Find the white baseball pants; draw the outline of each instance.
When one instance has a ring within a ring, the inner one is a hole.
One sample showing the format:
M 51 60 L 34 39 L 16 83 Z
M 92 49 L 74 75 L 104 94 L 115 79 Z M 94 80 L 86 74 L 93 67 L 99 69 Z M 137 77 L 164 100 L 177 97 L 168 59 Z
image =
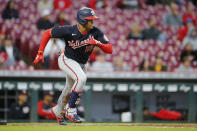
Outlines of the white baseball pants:
M 68 58 L 63 54 L 61 54 L 58 59 L 58 64 L 60 69 L 66 73 L 66 85 L 61 94 L 58 100 L 57 106 L 53 107 L 53 112 L 54 112 L 56 116 L 61 117 L 61 113 L 64 109 L 66 96 L 73 91 L 78 92 L 82 92 L 82 91 L 87 79 L 87 77 L 85 73 L 86 67 L 85 69 L 85 64 L 80 64 L 74 60 Z

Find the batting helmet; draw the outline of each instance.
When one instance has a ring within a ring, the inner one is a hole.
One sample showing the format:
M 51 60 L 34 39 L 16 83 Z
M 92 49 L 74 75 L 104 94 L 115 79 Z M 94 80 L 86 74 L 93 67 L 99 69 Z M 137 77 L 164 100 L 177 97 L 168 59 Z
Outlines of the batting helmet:
M 93 9 L 86 7 L 81 8 L 80 10 L 78 10 L 77 14 L 77 18 L 78 22 L 82 25 L 86 25 L 88 22 L 88 20 L 98 19 L 97 15 L 96 17 L 95 14 L 95 13 Z

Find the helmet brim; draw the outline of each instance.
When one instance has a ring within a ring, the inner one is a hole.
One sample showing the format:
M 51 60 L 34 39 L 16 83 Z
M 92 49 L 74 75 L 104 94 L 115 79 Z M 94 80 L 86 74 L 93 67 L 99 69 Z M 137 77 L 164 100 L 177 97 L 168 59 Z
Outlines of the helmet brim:
M 84 17 L 84 19 L 89 20 L 94 20 L 100 18 L 96 16 L 90 16 L 88 17 Z

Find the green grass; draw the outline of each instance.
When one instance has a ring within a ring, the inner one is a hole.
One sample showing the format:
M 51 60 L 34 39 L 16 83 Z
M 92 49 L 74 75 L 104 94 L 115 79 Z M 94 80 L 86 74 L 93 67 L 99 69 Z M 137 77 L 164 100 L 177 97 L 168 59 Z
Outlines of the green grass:
M 185 131 L 193 130 L 195 129 L 184 128 L 186 129 L 180 128 L 182 129 L 178 128 L 160 128 L 144 127 L 98 127 L 94 126 L 82 127 L 49 127 L 51 126 L 47 127 L 29 127 L 20 126 L 16 127 L 0 127 L 0 130 L 3 131 L 45 131 L 43 130 L 50 131 Z
M 109 123 L 98 123 L 73 124 L 69 124 L 66 126 L 58 126 L 57 124 L 49 123 L 26 123 L 24 124 L 14 124 L 10 125 L 10 124 L 4 126 L 0 126 L 0 131 L 197 131 L 197 128 L 189 128 L 190 126 L 194 126 L 194 124 L 190 125 L 185 124 L 176 124 L 176 128 L 174 127 L 167 127 L 172 124 L 152 124 L 152 125 L 147 127 L 146 124 L 133 124 L 113 123 L 107 124 Z M 184 129 L 182 126 L 184 125 Z M 178 126 L 180 125 L 180 127 Z M 196 124 L 195 126 L 197 126 Z

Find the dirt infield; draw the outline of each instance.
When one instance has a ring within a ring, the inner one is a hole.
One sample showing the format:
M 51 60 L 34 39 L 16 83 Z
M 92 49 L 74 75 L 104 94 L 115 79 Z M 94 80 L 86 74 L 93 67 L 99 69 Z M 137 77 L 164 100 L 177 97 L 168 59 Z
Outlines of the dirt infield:
M 168 123 L 162 124 L 155 124 L 147 123 L 148 124 L 141 123 L 143 124 L 139 123 L 135 124 L 137 123 L 81 123 L 79 124 L 69 123 L 65 126 L 104 126 L 117 127 L 115 126 L 122 127 L 146 127 L 163 128 L 190 128 L 197 129 L 197 124 L 172 124 Z M 42 126 L 60 126 L 56 123 L 9 123 L 6 125 L 4 126 L 39 126 L 37 127 Z

